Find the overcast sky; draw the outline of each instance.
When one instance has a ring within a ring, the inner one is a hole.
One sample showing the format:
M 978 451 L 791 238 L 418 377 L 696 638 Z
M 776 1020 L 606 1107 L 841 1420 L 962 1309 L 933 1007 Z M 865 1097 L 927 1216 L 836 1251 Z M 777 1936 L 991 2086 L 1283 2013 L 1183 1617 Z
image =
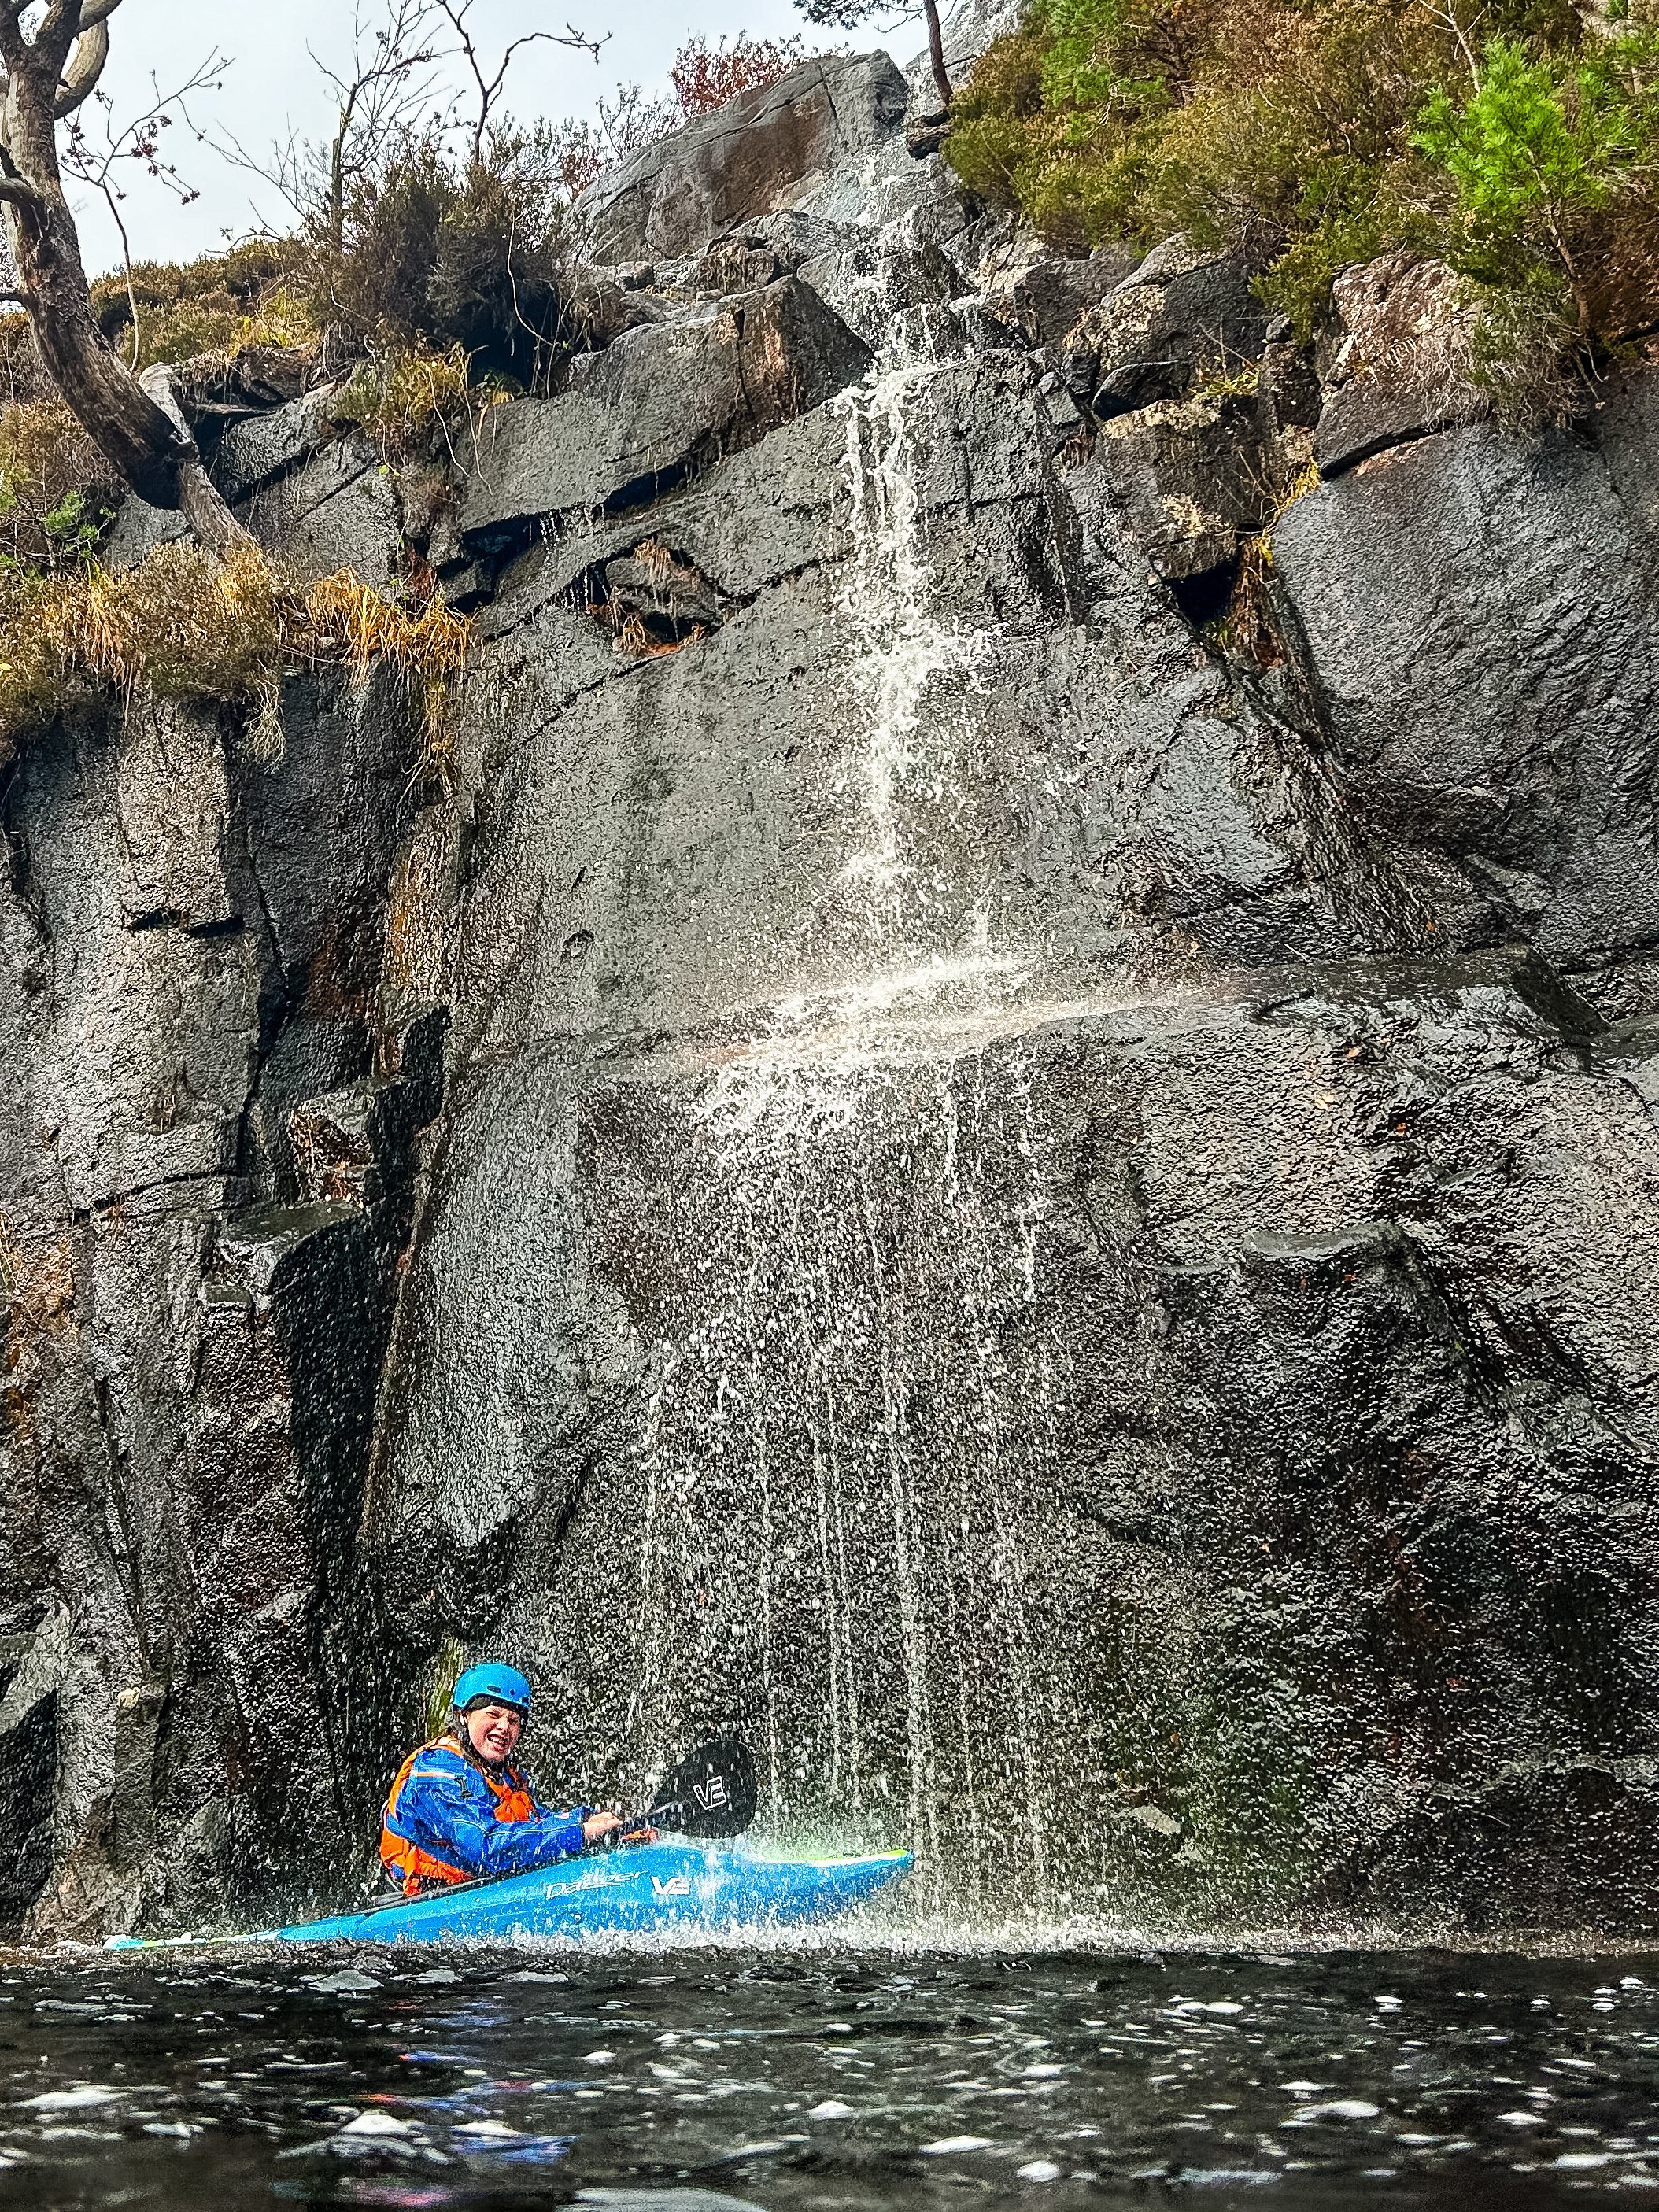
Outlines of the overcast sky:
M 112 52 L 104 80 L 118 122 L 140 112 L 151 98 L 151 72 L 168 91 L 217 46 L 230 58 L 220 92 L 198 96 L 192 107 L 198 120 L 255 148 L 295 129 L 320 137 L 330 125 L 329 95 L 307 48 L 338 64 L 349 51 L 351 0 L 247 0 L 233 8 L 218 0 L 124 0 L 112 23 Z M 790 0 L 476 0 L 475 21 L 493 50 L 530 30 L 562 30 L 568 21 L 589 35 L 611 33 L 597 66 L 591 58 L 541 43 L 516 57 L 509 82 L 514 111 L 522 118 L 592 114 L 599 96 L 627 82 L 664 91 L 668 64 L 687 34 L 787 37 L 803 27 Z M 179 126 L 167 135 L 167 151 L 200 198 L 183 207 L 130 162 L 124 211 L 137 259 L 184 259 L 209 252 L 257 227 L 260 216 L 276 228 L 288 220 L 277 195 L 235 171 Z M 119 242 L 101 203 L 79 201 L 88 265 L 94 271 L 119 264 Z M 852 43 L 866 47 L 890 43 L 872 30 L 851 41 L 818 31 L 809 35 L 808 46 Z M 906 54 L 917 41 L 908 25 L 890 42 Z M 363 0 L 368 15 L 380 0 Z

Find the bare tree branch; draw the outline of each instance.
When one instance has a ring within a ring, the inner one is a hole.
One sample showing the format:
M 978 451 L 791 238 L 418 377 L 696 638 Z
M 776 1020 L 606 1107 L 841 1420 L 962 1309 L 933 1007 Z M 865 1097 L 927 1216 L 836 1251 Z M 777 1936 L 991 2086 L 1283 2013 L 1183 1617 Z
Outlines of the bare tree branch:
M 72 120 L 62 157 L 64 169 L 103 198 L 120 238 L 129 307 L 132 365 L 136 367 L 141 349 L 139 317 L 132 276 L 131 242 L 120 204 L 125 196 L 114 179 L 117 164 L 126 158 L 137 161 L 184 205 L 194 201 L 199 193 L 182 179 L 175 167 L 160 157 L 161 134 L 171 125 L 173 107 L 187 114 L 183 103 L 198 90 L 217 89 L 228 59 L 216 50 L 178 87 L 165 95 L 152 72 L 152 99 L 141 113 L 118 125 L 114 119 L 112 104 L 101 93 L 96 97 L 105 113 L 104 145 L 95 147 L 79 118 Z
M 437 9 L 448 21 L 459 41 L 459 51 L 474 80 L 478 95 L 478 111 L 471 131 L 470 153 L 474 167 L 481 162 L 493 112 L 501 94 L 514 53 L 530 43 L 545 41 L 591 53 L 597 64 L 601 49 L 611 35 L 607 32 L 597 40 L 588 38 L 568 23 L 565 34 L 538 31 L 525 34 L 507 45 L 493 76 L 486 77 L 484 65 L 467 21 L 475 0 L 434 0 Z
M 353 185 L 385 157 L 388 149 L 410 130 L 433 96 L 435 65 L 443 57 L 430 38 L 435 18 L 434 0 L 386 0 L 383 22 L 371 33 L 361 0 L 352 10 L 350 58 L 337 70 L 313 51 L 310 57 L 337 98 L 336 128 L 328 141 L 310 141 L 295 133 L 259 156 L 234 138 L 208 137 L 206 141 L 224 160 L 271 185 L 301 219 L 317 223 L 337 247 L 343 230 L 345 203 Z

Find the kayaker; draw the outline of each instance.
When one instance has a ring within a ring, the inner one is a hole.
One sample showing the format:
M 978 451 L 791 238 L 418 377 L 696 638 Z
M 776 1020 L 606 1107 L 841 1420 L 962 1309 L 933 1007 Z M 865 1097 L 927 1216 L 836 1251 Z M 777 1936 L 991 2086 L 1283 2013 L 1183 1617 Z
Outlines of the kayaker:
M 510 1666 L 491 1662 L 465 1669 L 455 1684 L 445 1733 L 412 1753 L 398 1772 L 384 1808 L 380 1853 L 386 1875 L 408 1894 L 483 1876 L 521 1872 L 577 1855 L 623 1826 L 616 1814 L 584 1808 L 560 1812 L 544 1808 L 512 1758 L 529 1716 L 532 1693 L 528 1678 Z

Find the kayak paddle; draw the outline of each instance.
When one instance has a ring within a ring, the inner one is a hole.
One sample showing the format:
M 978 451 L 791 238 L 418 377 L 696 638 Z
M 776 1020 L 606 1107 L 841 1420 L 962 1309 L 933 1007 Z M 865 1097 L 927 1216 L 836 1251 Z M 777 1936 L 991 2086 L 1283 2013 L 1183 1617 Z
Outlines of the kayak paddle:
M 744 1743 L 730 1736 L 714 1739 L 690 1752 L 660 1782 L 650 1808 L 605 1840 L 621 1843 L 634 1839 L 647 1829 L 665 1830 L 694 1838 L 726 1838 L 742 1833 L 754 1821 L 758 1790 L 753 1759 Z

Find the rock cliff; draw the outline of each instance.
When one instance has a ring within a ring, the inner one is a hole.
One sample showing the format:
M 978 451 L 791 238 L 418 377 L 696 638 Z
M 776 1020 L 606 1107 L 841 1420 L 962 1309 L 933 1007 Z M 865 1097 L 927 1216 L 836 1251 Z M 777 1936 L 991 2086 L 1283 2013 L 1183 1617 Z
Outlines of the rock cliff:
M 227 430 L 213 465 L 270 550 L 305 572 L 426 563 L 478 635 L 447 757 L 423 756 L 395 684 L 288 684 L 280 735 L 161 708 L 65 719 L 6 774 L 0 907 L 1 1781 L 10 1829 L 4 1917 L 34 1937 L 289 1911 L 355 1878 L 392 1759 L 454 1645 L 507 1649 L 538 1681 L 538 1767 L 577 1792 L 627 1789 L 705 1725 L 740 1725 L 760 1751 L 774 1830 L 919 1842 L 941 1908 L 1201 1928 L 1381 1918 L 1403 1928 L 1656 1924 L 1656 1359 L 1659 1358 L 1659 860 L 1654 800 L 1657 380 L 1634 368 L 1565 429 L 1510 436 L 1430 361 L 1444 288 L 1419 267 L 1357 276 L 1317 361 L 1261 315 L 1241 267 L 1185 245 L 1060 260 L 964 197 L 904 136 L 912 88 L 884 55 L 813 65 L 635 160 L 593 197 L 610 333 L 550 397 L 487 409 L 471 438 L 395 472 L 313 392 Z M 131 507 L 112 557 L 136 558 L 165 525 Z

